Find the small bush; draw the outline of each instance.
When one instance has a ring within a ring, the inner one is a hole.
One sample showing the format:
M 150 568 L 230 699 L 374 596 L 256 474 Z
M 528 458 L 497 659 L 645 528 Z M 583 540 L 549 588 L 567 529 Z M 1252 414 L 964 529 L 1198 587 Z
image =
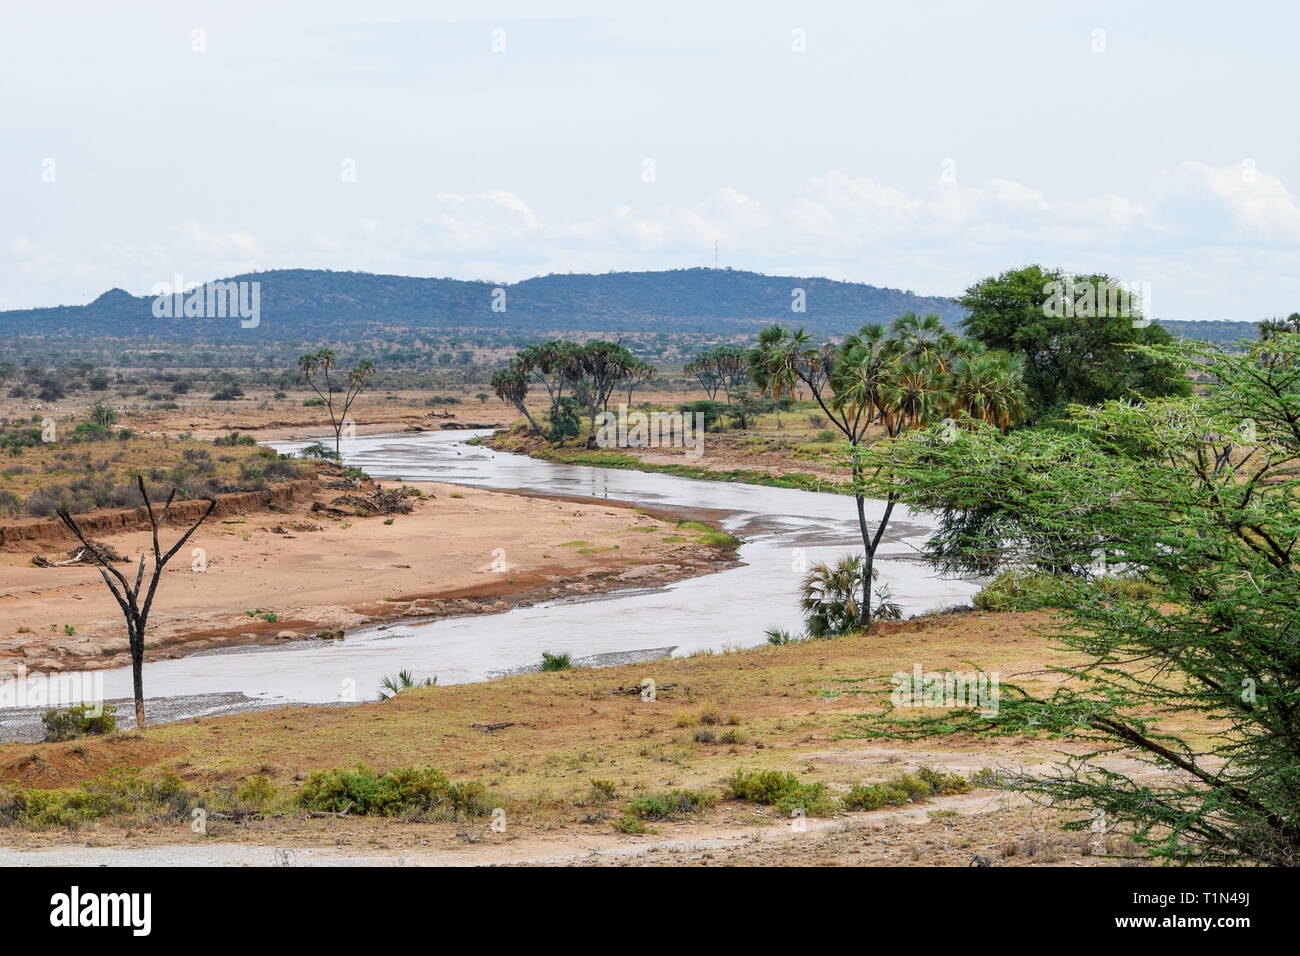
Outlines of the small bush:
M 617 786 L 613 781 L 600 779 L 594 779 L 590 781 L 592 787 L 589 802 L 596 803 L 604 803 L 616 797 L 617 793 Z
M 946 773 L 924 765 L 917 772 L 917 776 L 928 785 L 933 795 L 947 795 L 968 793 L 972 788 L 971 782 L 959 774 L 953 773 Z
M 541 671 L 546 672 L 551 672 L 571 669 L 573 666 L 570 653 L 565 652 L 559 653 L 555 653 L 544 651 L 542 655 Z
M 900 806 L 912 802 L 918 802 L 932 796 L 966 793 L 972 789 L 971 782 L 959 774 L 943 772 L 924 765 L 915 773 L 904 773 L 886 782 L 852 787 L 843 800 L 844 808 L 852 810 L 873 810 L 888 806 Z
M 859 784 L 852 787 L 842 801 L 845 808 L 851 810 L 875 810 L 887 806 L 901 806 L 909 802 L 909 796 L 906 790 L 889 784 L 877 784 L 863 785 Z
M 716 801 L 716 797 L 706 792 L 683 789 L 674 789 L 637 798 L 628 802 L 626 809 L 627 814 L 638 820 L 673 820 L 698 814 L 712 807 Z
M 265 775 L 256 775 L 249 778 L 237 792 L 237 796 L 241 803 L 256 809 L 262 808 L 272 800 L 276 793 L 276 788 Z
M 49 710 L 42 717 L 42 722 L 45 726 L 44 741 L 49 742 L 59 742 L 89 736 L 108 734 L 116 731 L 116 722 L 115 711 L 112 706 L 94 707 L 88 704 L 77 704 L 65 711 Z
M 809 815 L 828 815 L 838 808 L 837 802 L 823 783 L 801 783 L 793 773 L 775 771 L 737 771 L 729 780 L 730 790 L 736 798 L 773 806 L 785 814 L 800 810 Z
M 451 783 L 445 775 L 433 768 L 397 768 L 382 774 L 364 764 L 350 770 L 339 768 L 312 772 L 298 795 L 298 802 L 304 808 L 317 811 L 394 817 L 400 815 L 431 819 L 449 819 L 486 816 L 490 812 L 485 788 L 477 782 Z

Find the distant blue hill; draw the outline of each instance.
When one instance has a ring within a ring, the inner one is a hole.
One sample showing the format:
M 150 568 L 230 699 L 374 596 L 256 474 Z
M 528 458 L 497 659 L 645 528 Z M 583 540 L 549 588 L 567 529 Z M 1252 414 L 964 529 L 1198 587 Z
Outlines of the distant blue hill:
M 511 284 L 317 270 L 280 270 L 235 276 L 223 281 L 259 281 L 262 317 L 257 329 L 243 329 L 229 318 L 155 318 L 152 298 L 113 289 L 85 305 L 0 312 L 0 333 L 59 336 L 85 334 L 132 338 L 145 335 L 184 340 L 208 340 L 251 336 L 280 341 L 359 336 L 388 327 L 421 328 L 483 327 L 546 331 L 695 331 L 719 333 L 776 322 L 807 326 L 821 332 L 844 331 L 868 321 L 885 321 L 904 311 L 936 312 L 951 324 L 961 319 L 962 310 L 950 299 L 821 278 L 768 276 L 750 272 L 701 268 L 674 271 L 547 275 Z M 791 311 L 794 289 L 803 289 L 806 312 Z M 497 288 L 504 290 L 504 311 L 493 311 Z
M 952 299 L 823 278 L 776 276 L 726 269 L 697 268 L 668 271 L 546 275 L 511 284 L 320 270 L 278 270 L 234 276 L 222 281 L 260 282 L 261 314 L 258 328 L 242 328 L 234 318 L 155 318 L 152 298 L 112 288 L 88 304 L 0 312 L 0 334 L 60 338 L 84 336 L 184 341 L 305 342 L 351 340 L 390 329 L 493 328 L 528 332 L 577 331 L 617 333 L 635 331 L 696 332 L 714 335 L 745 333 L 770 322 L 804 327 L 823 335 L 841 334 L 868 322 L 884 322 L 905 311 L 936 313 L 954 327 L 965 313 Z M 1242 322 L 1163 322 L 1172 332 L 1215 341 L 1234 341 L 1254 328 Z M 795 289 L 803 289 L 805 312 L 792 311 Z M 498 288 L 504 291 L 505 312 L 492 310 Z

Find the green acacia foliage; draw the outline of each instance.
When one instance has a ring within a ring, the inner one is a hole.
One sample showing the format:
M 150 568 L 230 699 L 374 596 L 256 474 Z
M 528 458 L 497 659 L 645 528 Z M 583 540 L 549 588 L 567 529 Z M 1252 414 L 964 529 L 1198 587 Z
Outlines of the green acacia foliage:
M 864 718 L 865 733 L 912 736 L 958 731 L 991 734 L 1044 734 L 1092 745 L 1087 754 L 1044 776 L 1021 775 L 1012 786 L 1093 814 L 1075 825 L 1127 823 L 1153 855 L 1175 862 L 1254 862 L 1294 865 L 1300 856 L 1300 470 L 1300 335 L 1280 335 L 1235 355 L 1199 343 L 1150 348 L 1146 354 L 1209 382 L 1200 396 L 1072 408 L 1065 430 L 1022 429 L 1005 436 L 993 429 L 921 432 L 860 452 L 872 465 L 872 495 L 890 491 L 910 505 L 980 514 L 958 537 L 963 550 L 987 567 L 1034 567 L 1056 569 L 1061 610 L 1051 636 L 1081 663 L 1061 669 L 1067 679 L 1045 697 L 1003 683 L 998 711 L 957 710 L 920 720 L 891 710 L 884 718 Z M 1118 752 L 1137 753 L 1159 773 L 1132 774 L 1103 759 Z M 1115 575 L 1147 587 L 1115 586 Z

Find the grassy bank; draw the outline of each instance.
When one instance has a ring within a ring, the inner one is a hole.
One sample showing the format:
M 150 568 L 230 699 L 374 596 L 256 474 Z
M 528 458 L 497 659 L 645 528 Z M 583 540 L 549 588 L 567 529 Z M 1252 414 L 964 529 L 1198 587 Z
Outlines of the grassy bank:
M 393 700 L 345 708 L 304 707 L 199 719 L 147 729 L 147 733 L 0 747 L 0 823 L 18 827 L 86 823 L 121 815 L 147 824 L 174 825 L 197 805 L 234 815 L 256 811 L 294 816 L 312 809 L 339 811 L 346 800 L 379 787 L 376 774 L 401 771 L 412 776 L 379 804 L 405 816 L 461 802 L 478 812 L 494 806 L 535 825 L 596 825 L 604 832 L 624 817 L 654 817 L 654 802 L 673 789 L 703 793 L 700 806 L 726 800 L 801 806 L 816 814 L 851 807 L 896 805 L 906 759 L 970 776 L 1005 759 L 1007 742 L 953 741 L 940 753 L 854 738 L 859 716 L 877 705 L 857 692 L 874 676 L 909 669 L 920 654 L 926 668 L 960 667 L 975 654 L 991 671 L 1030 672 L 1059 661 L 1033 631 L 1043 616 L 971 613 L 884 626 L 868 635 L 658 661 L 599 670 L 572 669 L 515 676 L 486 683 L 406 689 Z M 655 682 L 654 700 L 645 700 L 639 690 L 647 678 Z M 421 798 L 419 780 L 443 797 Z M 343 771 L 361 773 L 360 778 L 340 780 Z

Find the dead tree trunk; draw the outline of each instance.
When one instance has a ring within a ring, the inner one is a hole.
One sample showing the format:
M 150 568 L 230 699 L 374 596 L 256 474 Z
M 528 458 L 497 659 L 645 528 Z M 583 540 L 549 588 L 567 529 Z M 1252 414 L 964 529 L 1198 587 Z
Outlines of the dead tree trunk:
M 167 552 L 162 552 L 159 540 L 159 528 L 166 520 L 176 492 L 175 488 L 170 492 L 160 515 L 155 513 L 142 476 L 137 476 L 138 485 L 150 522 L 152 534 L 153 566 L 147 588 L 142 592 L 145 575 L 145 555 L 141 554 L 133 584 L 92 546 L 66 509 L 59 509 L 57 515 L 82 543 L 100 566 L 100 574 L 121 609 L 126 621 L 132 668 L 136 729 L 142 731 L 145 724 L 142 671 L 147 622 L 163 568 L 218 505 L 215 498 L 207 498 L 208 506 L 202 514 Z

